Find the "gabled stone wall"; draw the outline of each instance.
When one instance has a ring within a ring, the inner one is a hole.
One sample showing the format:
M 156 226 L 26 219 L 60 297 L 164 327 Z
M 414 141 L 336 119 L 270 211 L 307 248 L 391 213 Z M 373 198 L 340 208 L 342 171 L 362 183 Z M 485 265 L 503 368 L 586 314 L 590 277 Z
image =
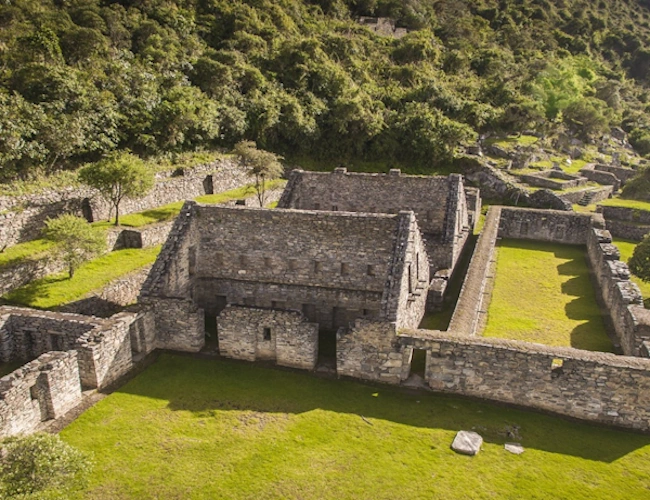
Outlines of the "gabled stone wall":
M 337 168 L 332 173 L 310 172 L 294 169 L 277 208 L 370 213 L 398 213 L 405 210 L 413 211 L 426 244 L 432 270 L 453 268 L 469 233 L 470 218 L 462 176 L 454 174 L 447 177 L 402 175 L 399 170 L 393 169 L 387 174 L 370 174 L 350 173 L 344 168 Z M 474 213 L 474 220 L 479 217 Z
M 311 370 L 315 369 L 318 353 L 318 324 L 309 323 L 300 312 L 235 306 L 227 306 L 219 315 L 217 323 L 219 351 L 223 356 L 250 361 L 263 360 L 273 361 L 282 366 Z
M 591 215 L 564 211 L 501 207 L 499 238 L 528 239 L 568 244 L 586 244 L 591 227 L 599 227 L 603 224 Z

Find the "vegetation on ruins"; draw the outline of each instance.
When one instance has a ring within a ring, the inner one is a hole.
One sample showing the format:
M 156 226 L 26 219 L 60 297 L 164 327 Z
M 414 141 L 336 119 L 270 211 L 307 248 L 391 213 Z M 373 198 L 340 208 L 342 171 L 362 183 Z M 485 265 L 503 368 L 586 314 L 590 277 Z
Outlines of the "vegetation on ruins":
M 270 152 L 336 160 L 407 162 L 429 167 L 448 160 L 458 142 L 471 141 L 485 132 L 568 131 L 583 138 L 597 136 L 612 125 L 621 126 L 641 153 L 650 152 L 650 92 L 650 13 L 647 2 L 631 0 L 592 1 L 522 0 L 517 2 L 497 0 L 182 0 L 86 1 L 17 0 L 0 5 L 0 155 L 0 179 L 25 178 L 101 159 L 105 154 L 128 149 L 140 156 L 169 155 L 208 148 L 232 148 L 238 141 L 251 140 Z M 402 38 L 377 35 L 355 20 L 360 15 L 386 16 L 412 31 Z
M 635 248 L 638 244 L 638 242 L 619 239 L 615 238 L 612 242 L 616 245 L 620 252 L 620 260 L 627 263 L 632 256 Z M 635 282 L 640 288 L 642 295 L 645 298 L 646 308 L 650 303 L 647 299 L 650 298 L 650 282 L 643 281 L 632 272 L 631 280 Z
M 64 273 L 53 274 L 31 282 L 4 295 L 1 299 L 10 304 L 27 306 L 45 309 L 51 309 L 83 298 L 86 294 L 99 289 L 116 279 L 145 266 L 153 264 L 161 248 L 161 246 L 142 249 L 127 249 L 114 251 L 81 264 L 71 279 Z
M 613 346 L 607 335 L 590 278 L 583 247 L 522 240 L 501 240 L 497 248 L 497 266 L 492 297 L 488 310 L 488 321 L 483 335 L 539 343 L 555 346 L 565 346 L 588 350 L 612 352 Z
M 610 429 L 452 396 L 406 392 L 389 386 L 371 386 L 358 382 L 326 379 L 247 363 L 165 355 L 136 378 L 89 409 L 61 433 L 63 440 L 95 456 L 97 464 L 84 497 L 128 498 L 193 497 L 242 499 L 261 498 L 341 499 L 346 498 L 424 498 L 437 499 L 462 498 L 627 499 L 647 497 L 650 438 L 643 435 Z M 457 430 L 474 429 L 485 438 L 483 449 L 475 458 L 456 455 L 449 447 Z M 504 442 L 520 441 L 526 451 L 519 457 L 504 451 Z
M 44 231 L 45 239 L 54 243 L 54 254 L 66 264 L 70 279 L 74 276 L 76 270 L 81 264 L 102 252 L 106 249 L 106 239 L 105 234 L 92 226 L 85 219 L 69 214 L 65 214 L 53 219 L 47 219 Z
M 255 143 L 251 141 L 241 141 L 235 145 L 233 152 L 238 157 L 248 176 L 254 179 L 253 188 L 256 194 L 260 207 L 266 206 L 266 194 L 269 182 L 273 181 L 281 177 L 283 173 L 283 167 L 279 160 L 282 158 L 273 153 L 258 149 Z
M 98 162 L 87 165 L 78 172 L 81 182 L 97 190 L 106 201 L 110 202 L 115 211 L 115 225 L 119 226 L 119 205 L 124 198 L 132 198 L 144 195 L 154 186 L 154 173 L 147 167 L 143 161 L 136 156 L 128 152 L 112 154 Z
M 7 499 L 65 499 L 84 486 L 92 467 L 87 455 L 63 441 L 57 435 L 37 433 L 30 436 L 12 437 L 0 442 L 0 497 Z
M 650 235 L 646 235 L 642 241 L 635 247 L 633 253 L 628 262 L 629 268 L 632 273 L 645 282 L 650 282 Z

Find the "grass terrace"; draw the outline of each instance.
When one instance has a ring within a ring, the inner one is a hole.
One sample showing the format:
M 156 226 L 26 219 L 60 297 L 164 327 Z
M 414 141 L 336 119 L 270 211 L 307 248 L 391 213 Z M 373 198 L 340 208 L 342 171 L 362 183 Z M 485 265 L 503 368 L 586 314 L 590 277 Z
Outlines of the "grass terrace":
M 324 379 L 299 373 L 226 360 L 208 360 L 176 355 L 161 355 L 157 362 L 118 391 L 105 398 L 60 433 L 64 441 L 94 455 L 95 468 L 83 498 L 88 499 L 325 499 L 520 499 L 646 499 L 650 482 L 650 436 L 608 429 L 451 396 L 422 393 L 408 393 L 392 387 L 367 385 L 359 382 Z M 485 439 L 482 451 L 475 458 L 456 454 L 449 448 L 457 430 L 476 429 Z M 504 443 L 514 440 L 506 434 L 515 427 L 526 452 L 518 456 L 504 451 Z
M 589 277 L 589 271 L 583 247 L 522 240 L 501 240 L 497 248 L 497 265 L 492 299 L 488 309 L 488 321 L 484 332 L 485 336 L 527 341 L 554 346 L 567 346 L 586 350 L 610 352 L 614 349 L 606 331 L 601 312 L 596 301 L 595 291 Z
M 615 198 L 611 198 L 598 203 L 600 204 L 598 205 L 627 208 L 645 211 L 650 211 L 650 202 L 629 199 L 625 199 L 617 197 Z
M 7 267 L 10 267 L 26 260 L 37 260 L 45 257 L 54 244 L 46 239 L 38 239 L 8 247 L 2 252 L 0 252 L 0 269 Z
M 128 249 L 111 252 L 81 265 L 77 270 L 73 278 L 69 278 L 67 272 L 50 275 L 7 293 L 1 299 L 7 303 L 44 309 L 51 309 L 80 299 L 94 290 L 100 289 L 110 282 L 118 278 L 154 262 L 162 247 L 158 246 L 144 249 Z

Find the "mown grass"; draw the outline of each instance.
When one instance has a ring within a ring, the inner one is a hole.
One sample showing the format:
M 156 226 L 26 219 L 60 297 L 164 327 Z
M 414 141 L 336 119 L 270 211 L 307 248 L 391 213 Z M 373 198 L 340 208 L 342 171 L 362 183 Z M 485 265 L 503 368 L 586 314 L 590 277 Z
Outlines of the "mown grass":
M 631 257 L 638 242 L 614 238 L 613 239 L 613 243 L 620 249 L 620 260 L 626 263 Z M 650 299 L 650 283 L 642 281 L 637 275 L 631 274 L 631 280 L 638 285 L 645 300 L 646 299 Z
M 50 275 L 7 293 L 1 298 L 7 303 L 45 309 L 49 309 L 78 300 L 92 291 L 102 287 L 111 281 L 154 262 L 161 248 L 161 246 L 143 249 L 129 249 L 114 251 L 83 264 L 76 271 L 73 278 L 69 278 L 67 272 Z
M 596 301 L 595 292 L 589 277 L 589 272 L 583 247 L 522 240 L 502 240 L 497 247 L 497 263 L 494 287 L 488 311 L 488 321 L 484 332 L 484 336 L 521 340 L 555 346 L 566 346 L 595 351 L 613 351 L 613 346 L 606 333 L 602 316 Z
M 54 244 L 50 241 L 45 239 L 36 239 L 8 247 L 2 252 L 0 252 L 0 268 L 3 268 L 12 266 L 30 259 L 37 260 L 46 256 Z
M 88 499 L 300 499 L 304 500 L 387 499 L 634 499 L 647 498 L 650 481 L 650 437 L 588 425 L 450 396 L 405 392 L 386 386 L 377 387 L 350 381 L 339 381 L 230 361 L 163 355 L 154 365 L 93 407 L 60 433 L 64 441 L 94 455 L 95 469 L 87 489 L 79 496 Z M 486 439 L 481 452 L 475 457 L 460 456 L 449 449 L 456 432 L 462 429 L 475 429 Z M 516 425 L 525 451 L 520 457 L 504 451 L 510 428 Z
M 641 201 L 637 200 L 627 199 L 617 197 L 615 198 L 610 198 L 599 203 L 599 205 L 615 207 L 619 207 L 628 208 L 645 211 L 650 211 L 650 202 Z
M 179 201 L 148 210 L 131 214 L 120 216 L 120 226 L 136 228 L 143 227 L 151 224 L 169 221 L 176 217 L 182 208 L 184 201 Z M 252 185 L 248 185 L 239 188 L 215 194 L 199 196 L 194 200 L 201 203 L 217 204 L 250 197 L 256 195 Z M 279 188 L 285 185 L 286 181 L 279 179 L 268 182 L 267 189 L 269 190 Z M 114 219 L 111 221 L 102 221 L 93 223 L 94 227 L 107 228 L 114 227 Z

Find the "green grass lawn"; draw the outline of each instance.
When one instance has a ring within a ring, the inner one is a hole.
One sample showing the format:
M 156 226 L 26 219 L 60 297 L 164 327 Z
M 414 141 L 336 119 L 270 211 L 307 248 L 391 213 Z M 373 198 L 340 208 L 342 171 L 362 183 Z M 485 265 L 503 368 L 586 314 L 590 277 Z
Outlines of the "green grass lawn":
M 0 268 L 9 267 L 25 261 L 29 259 L 37 260 L 44 257 L 54 244 L 46 239 L 37 239 L 8 247 L 2 252 L 0 252 Z
M 620 249 L 620 260 L 626 263 L 632 255 L 635 247 L 639 243 L 631 241 L 615 238 L 613 238 L 613 243 Z M 632 281 L 638 285 L 645 300 L 646 299 L 650 299 L 650 283 L 645 282 L 633 274 L 631 276 Z
M 617 197 L 615 198 L 610 198 L 598 203 L 599 205 L 617 207 L 629 208 L 633 209 L 646 211 L 650 211 L 650 202 L 629 199 L 625 199 Z
M 78 300 L 93 290 L 99 289 L 113 280 L 154 262 L 162 246 L 143 249 L 128 249 L 111 252 L 81 265 L 71 280 L 66 272 L 47 276 L 16 289 L 3 296 L 3 300 L 11 304 L 47 309 L 52 308 Z
M 484 336 L 522 340 L 556 346 L 566 346 L 595 351 L 612 351 L 613 347 L 608 337 L 589 276 L 584 247 L 520 240 L 502 240 L 497 247 L 497 267 L 494 288 L 488 311 L 488 321 L 484 332 Z
M 577 423 L 543 415 L 450 396 L 404 392 L 394 388 L 318 378 L 305 373 L 290 372 L 224 360 L 208 360 L 164 354 L 154 365 L 93 407 L 60 433 L 64 441 L 94 455 L 95 468 L 83 499 L 338 499 L 570 499 L 647 499 L 650 485 L 650 437 Z M 463 429 L 475 429 L 486 439 L 481 452 L 475 457 L 460 456 L 449 449 L 456 431 Z M 504 451 L 509 426 L 517 426 L 525 452 L 519 456 Z

